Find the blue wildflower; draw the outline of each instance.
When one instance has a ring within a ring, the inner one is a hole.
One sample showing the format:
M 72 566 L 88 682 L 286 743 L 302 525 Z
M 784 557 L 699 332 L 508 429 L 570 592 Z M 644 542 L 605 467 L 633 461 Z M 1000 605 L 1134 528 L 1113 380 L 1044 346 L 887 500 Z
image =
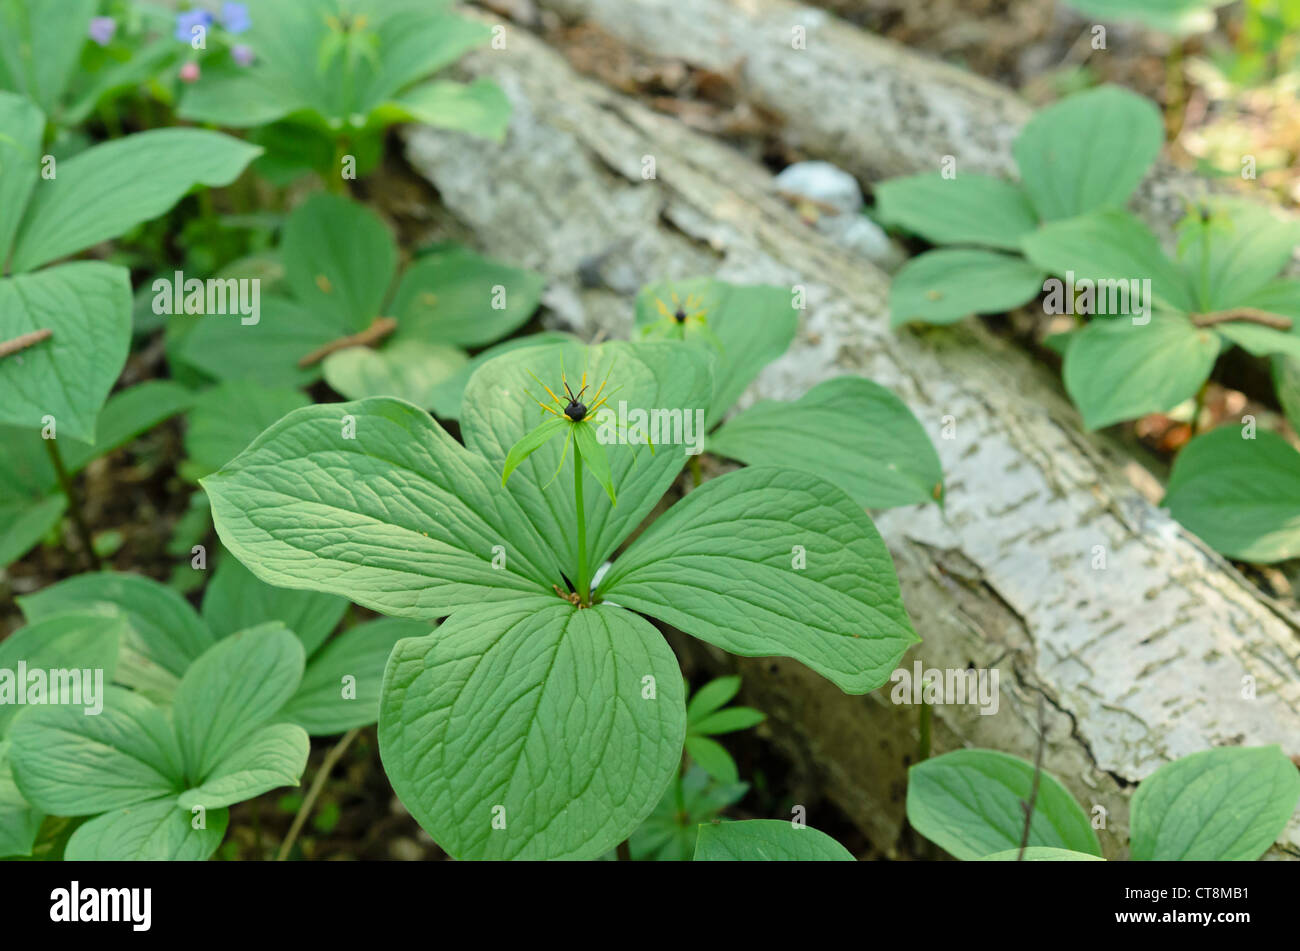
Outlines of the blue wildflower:
M 93 41 L 102 47 L 106 46 L 113 40 L 117 27 L 116 21 L 110 17 L 93 17 L 89 23 L 88 34 Z
M 209 28 L 214 20 L 208 11 L 196 9 L 177 13 L 176 22 L 175 38 L 181 42 L 190 43 L 194 37 L 194 31 L 195 27 Z
M 233 34 L 237 34 L 245 32 L 251 28 L 251 20 L 247 6 L 243 3 L 235 2 L 226 2 L 222 5 L 220 18 L 223 25 L 227 31 Z

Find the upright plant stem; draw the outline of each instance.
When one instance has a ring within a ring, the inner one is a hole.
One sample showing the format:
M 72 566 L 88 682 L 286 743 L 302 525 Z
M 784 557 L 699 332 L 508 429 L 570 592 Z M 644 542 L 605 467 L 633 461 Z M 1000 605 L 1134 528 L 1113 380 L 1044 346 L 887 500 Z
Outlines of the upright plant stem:
M 296 815 L 276 857 L 276 861 L 285 861 L 335 764 L 360 732 L 360 728 L 354 728 L 346 733 L 338 743 L 327 752 L 309 790 Z
M 93 546 L 93 542 L 80 505 L 75 493 L 74 486 L 64 464 L 55 439 L 43 439 L 47 451 L 61 488 L 68 501 L 69 509 L 87 559 L 93 571 L 101 570 L 101 562 Z
M 584 604 L 590 603 L 590 575 L 587 558 L 585 512 L 583 490 L 583 470 L 581 454 L 575 444 L 574 451 L 574 490 L 576 509 L 578 556 L 578 592 Z

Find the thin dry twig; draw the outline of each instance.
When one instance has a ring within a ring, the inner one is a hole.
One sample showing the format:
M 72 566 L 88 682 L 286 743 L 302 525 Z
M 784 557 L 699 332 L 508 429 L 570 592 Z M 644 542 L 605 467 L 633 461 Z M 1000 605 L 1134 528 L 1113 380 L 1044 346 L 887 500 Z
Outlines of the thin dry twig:
M 277 862 L 286 860 L 331 771 L 348 747 L 361 731 L 358 727 L 346 733 L 338 743 L 327 752 L 307 794 L 296 815 L 276 857 Z
M 359 346 L 372 346 L 385 338 L 395 330 L 397 325 L 396 319 L 391 317 L 377 317 L 366 330 L 330 341 L 301 358 L 298 362 L 300 369 L 314 365 L 336 351 Z
M 1207 327 L 1223 323 L 1236 321 L 1257 324 L 1282 331 L 1290 331 L 1293 323 L 1290 318 L 1256 308 L 1248 307 L 1238 307 L 1227 310 L 1193 315 L 1192 322 L 1196 327 Z
M 0 342 L 0 358 L 14 354 L 52 337 L 53 333 L 49 328 L 43 328 L 19 336 L 7 341 Z

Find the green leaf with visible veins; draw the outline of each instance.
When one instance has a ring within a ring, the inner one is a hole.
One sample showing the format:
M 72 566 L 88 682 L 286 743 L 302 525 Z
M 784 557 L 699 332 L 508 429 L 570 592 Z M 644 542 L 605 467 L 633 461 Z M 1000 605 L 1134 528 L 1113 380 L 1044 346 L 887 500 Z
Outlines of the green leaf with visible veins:
M 910 767 L 907 798 L 907 819 L 918 832 L 960 860 L 972 860 L 1020 846 L 1025 818 L 1022 804 L 1030 800 L 1035 770 L 1033 765 L 1017 757 L 989 750 L 964 749 L 937 756 Z M 1027 844 L 1065 849 L 1100 856 L 1100 846 L 1087 815 L 1057 778 L 1042 771 Z
M 266 583 L 333 593 L 345 590 L 354 602 L 390 615 L 430 619 L 488 600 L 514 599 L 547 592 L 562 579 L 549 553 L 513 499 L 500 490 L 500 470 L 458 444 L 424 411 L 401 401 L 379 398 L 350 403 L 321 404 L 300 409 L 281 419 L 217 474 L 201 480 L 211 500 L 215 525 L 225 546 Z M 492 567 L 495 546 L 505 547 L 506 563 L 501 571 Z
M 942 498 L 943 479 L 940 459 L 923 428 L 905 404 L 888 389 L 865 379 L 844 376 L 823 382 L 792 403 L 762 401 L 728 420 L 706 443 L 710 453 L 737 459 L 751 465 L 774 465 L 805 469 L 840 486 L 864 508 L 881 508 L 930 502 Z
M 1063 373 L 1066 389 L 1091 430 L 1154 412 L 1167 412 L 1183 401 L 1192 398 L 1209 376 L 1221 347 L 1221 338 L 1211 330 L 1198 328 L 1182 315 L 1156 313 L 1147 324 L 1133 324 L 1129 317 L 1094 319 L 1085 329 L 1075 332 L 1064 362 Z
M 1270 563 L 1300 555 L 1300 455 L 1283 437 L 1263 430 L 1246 440 L 1240 427 L 1229 424 L 1194 438 L 1180 453 L 1173 464 L 1163 504 L 1181 524 L 1217 551 L 1234 558 L 1257 563 Z
M 90 815 L 147 802 L 183 789 L 182 755 L 166 713 L 140 695 L 118 687 L 106 686 L 103 710 L 96 716 L 87 716 L 81 707 L 69 705 L 30 707 L 15 719 L 9 734 L 11 762 L 16 783 L 27 800 L 47 813 L 65 816 Z
M 69 611 L 90 610 L 105 606 L 119 613 L 125 623 L 118 674 L 120 682 L 132 686 L 173 686 L 197 658 L 215 642 L 213 635 L 188 602 L 174 590 L 152 579 L 140 575 L 100 572 L 75 576 L 17 600 L 26 617 L 34 622 Z
M 91 610 L 84 604 L 68 604 L 60 612 L 48 617 L 30 618 L 31 622 L 0 642 L 0 670 L 9 671 L 15 678 L 17 665 L 22 661 L 31 670 L 61 669 L 102 671 L 105 686 L 112 681 L 121 645 L 128 636 L 125 623 L 120 617 Z M 11 702 L 0 704 L 0 737 L 4 736 L 8 726 L 25 707 Z M 79 714 L 85 707 L 95 705 L 88 702 L 75 708 Z M 16 684 L 18 690 L 24 690 L 26 685 Z
M 380 107 L 380 116 L 389 121 L 417 122 L 439 128 L 449 129 L 497 142 L 504 141 L 511 115 L 510 102 L 498 84 L 480 77 L 469 83 L 436 80 L 414 87 Z
M 1196 310 L 1194 291 L 1185 271 L 1165 255 L 1156 236 L 1136 217 L 1124 210 L 1100 211 L 1046 225 L 1022 239 L 1022 249 L 1029 260 L 1042 269 L 1064 279 L 1072 271 L 1076 288 L 1083 280 L 1114 283 L 1100 285 L 1096 296 L 1094 314 L 1111 316 L 1132 315 L 1144 307 L 1162 306 L 1186 313 Z M 1137 283 L 1138 300 L 1134 301 L 1133 282 L 1150 281 L 1150 300 L 1145 299 L 1144 284 Z M 1063 287 L 1059 301 L 1053 301 L 1050 293 L 1045 304 L 1055 304 L 1063 311 L 1067 304 Z
M 757 467 L 738 470 L 703 484 L 659 517 L 614 563 L 599 587 L 602 598 L 648 614 L 740 656 L 788 656 L 803 662 L 848 693 L 865 693 L 885 683 L 908 647 L 918 641 L 902 603 L 891 557 L 870 519 L 844 491 L 819 478 L 793 469 Z
M 1300 226 L 1269 208 L 1243 199 L 1219 197 L 1205 202 L 1206 219 L 1194 212 L 1186 216 L 1179 225 L 1178 257 L 1198 298 L 1199 311 L 1216 311 L 1246 305 L 1252 296 L 1264 290 L 1289 261 L 1300 238 Z
M 272 789 L 288 786 L 297 786 L 307 761 L 310 743 L 307 733 L 299 726 L 289 723 L 275 723 L 257 729 L 211 768 L 210 774 L 201 784 L 181 794 L 177 804 L 187 811 L 198 805 L 209 811 L 253 798 Z
M 972 315 L 1005 312 L 1033 300 L 1044 285 L 1044 274 L 1035 266 L 1018 257 L 977 249 L 944 249 L 926 252 L 908 261 L 893 278 L 890 287 L 891 327 L 914 322 L 941 325 L 953 323 Z
M 1277 745 L 1262 747 L 1227 747 L 1199 752 L 1165 765 L 1140 783 L 1131 804 L 1131 851 L 1133 860 L 1196 861 L 1252 861 L 1262 856 L 1283 832 L 1300 799 L 1300 772 Z
M 1160 111 L 1148 100 L 1121 87 L 1106 85 L 1071 96 L 1035 114 L 1024 127 L 1012 147 L 1024 187 L 1041 219 L 1048 221 L 1070 218 L 1100 208 L 1122 208 L 1159 154 L 1165 136 Z
M 128 351 L 131 332 L 131 290 L 128 270 L 100 262 L 75 262 L 35 273 L 0 280 L 0 341 L 6 341 L 37 330 L 51 330 L 50 337 L 0 361 L 0 391 L 6 395 L 0 403 L 0 422 L 41 429 L 44 417 L 53 416 L 59 435 L 90 443 L 96 439 L 96 421 L 111 388 L 121 372 Z
M 172 716 L 185 764 L 185 776 L 193 782 L 202 782 L 215 775 L 219 764 L 249 740 L 250 734 L 273 717 L 298 688 L 304 668 L 304 656 L 301 642 L 279 622 L 270 622 L 225 638 L 207 651 L 187 670 L 175 693 Z
M 0 5 L 0 84 L 5 82 L 50 113 L 55 112 L 76 70 L 79 54 L 86 42 L 90 21 L 98 5 L 94 0 L 66 0 L 57 7 L 57 15 L 51 15 L 51 9 L 25 0 L 1 0 Z M 10 128 L 0 122 L 0 128 Z
M 976 173 L 963 173 L 949 179 L 931 172 L 888 180 L 876 186 L 877 209 L 883 223 L 904 228 L 935 244 L 969 244 L 1018 251 L 1020 238 L 1038 225 L 1037 216 L 1026 192 L 1014 183 Z
M 297 302 L 308 311 L 325 314 L 355 332 L 365 328 L 380 314 L 397 267 L 398 252 L 395 241 L 384 222 L 365 206 L 331 194 L 319 193 L 312 196 L 288 217 L 280 247 L 287 280 Z
M 606 444 L 614 486 L 618 489 L 619 505 L 613 506 L 604 492 L 585 493 L 589 565 L 596 567 L 636 528 L 667 490 L 685 463 L 686 424 L 690 423 L 692 439 L 704 439 L 697 418 L 708 402 L 711 386 L 709 358 L 702 348 L 682 342 L 608 343 L 592 349 L 570 343 L 514 350 L 480 367 L 466 388 L 460 421 L 466 446 L 486 459 L 491 470 L 502 473 L 509 450 L 546 416 L 532 398 L 551 401 L 530 373 L 557 392 L 563 369 L 576 394 L 584 369 L 588 375 L 588 398 L 609 374 L 605 392 L 615 413 L 624 400 L 629 411 L 676 410 L 677 432 L 656 441 L 653 455 L 646 445 Z M 560 468 L 563 440 L 555 439 L 538 449 L 513 472 L 506 487 L 553 551 L 568 578 L 577 575 L 576 524 L 572 453 Z
M 159 217 L 196 185 L 219 186 L 231 184 L 262 150 L 219 132 L 188 128 L 169 128 L 138 133 L 97 145 L 58 164 L 56 177 L 38 181 L 14 244 L 12 267 L 15 272 L 28 270 L 120 235 L 137 224 Z
M 688 733 L 685 742 L 685 751 L 696 763 L 718 782 L 726 784 L 736 783 L 738 779 L 738 769 L 732 757 L 720 743 L 706 737 Z
M 337 392 L 348 399 L 387 396 L 405 400 L 426 409 L 433 409 L 437 388 L 469 361 L 467 355 L 456 347 L 412 339 L 396 339 L 380 349 L 350 347 L 331 354 L 323 362 L 323 374 L 326 382 Z
M 635 323 L 644 330 L 665 321 L 660 305 L 670 312 L 674 310 L 673 294 L 689 315 L 683 327 L 684 340 L 704 348 L 713 358 L 713 396 L 708 407 L 707 422 L 711 429 L 732 406 L 764 367 L 786 352 L 798 327 L 798 315 L 789 288 L 764 285 L 733 285 L 706 277 L 682 281 L 667 281 L 645 286 L 637 296 Z M 691 315 L 697 310 L 704 310 L 707 324 L 700 326 Z M 687 307 L 685 302 L 694 295 L 700 301 L 695 307 Z
M 653 808 L 678 767 L 685 730 L 684 690 L 676 659 L 661 635 L 644 619 L 605 604 L 581 610 L 550 597 L 463 609 L 427 637 L 399 641 L 388 664 L 380 713 L 379 740 L 385 771 L 402 801 L 440 846 L 460 859 L 589 859 L 599 856 L 629 836 Z
M 748 820 L 700 825 L 694 861 L 854 861 L 853 855 L 831 836 L 806 826 L 797 827 L 787 820 Z
M 447 247 L 419 258 L 403 274 L 391 308 L 398 321 L 395 339 L 416 339 L 428 342 L 452 344 L 463 347 L 480 347 L 504 337 L 524 324 L 538 307 L 545 280 L 540 274 L 508 265 L 461 247 Z
M 64 858 L 70 861 L 205 861 L 218 849 L 229 822 L 228 810 L 223 808 L 207 811 L 203 829 L 193 829 L 193 813 L 179 806 L 175 796 L 125 807 L 104 814 L 78 827 L 67 843 Z

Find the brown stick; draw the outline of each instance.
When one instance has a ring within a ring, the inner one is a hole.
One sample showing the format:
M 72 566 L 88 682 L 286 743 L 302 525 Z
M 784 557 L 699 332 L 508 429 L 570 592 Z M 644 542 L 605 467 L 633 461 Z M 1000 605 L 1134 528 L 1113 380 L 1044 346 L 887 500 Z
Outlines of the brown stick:
M 1248 307 L 1236 307 L 1228 310 L 1192 315 L 1192 323 L 1198 327 L 1207 327 L 1226 322 L 1238 321 L 1258 324 L 1282 331 L 1290 331 L 1293 323 L 1290 318 L 1256 308 Z
M 371 346 L 384 339 L 396 329 L 397 323 L 396 319 L 391 317 L 377 317 L 368 328 L 358 333 L 342 337 L 325 344 L 301 358 L 298 362 L 300 369 L 314 365 L 336 351 L 358 346 Z
M 22 335 L 7 341 L 0 342 L 0 359 L 28 348 L 51 337 L 53 332 L 47 328 L 43 328 Z

